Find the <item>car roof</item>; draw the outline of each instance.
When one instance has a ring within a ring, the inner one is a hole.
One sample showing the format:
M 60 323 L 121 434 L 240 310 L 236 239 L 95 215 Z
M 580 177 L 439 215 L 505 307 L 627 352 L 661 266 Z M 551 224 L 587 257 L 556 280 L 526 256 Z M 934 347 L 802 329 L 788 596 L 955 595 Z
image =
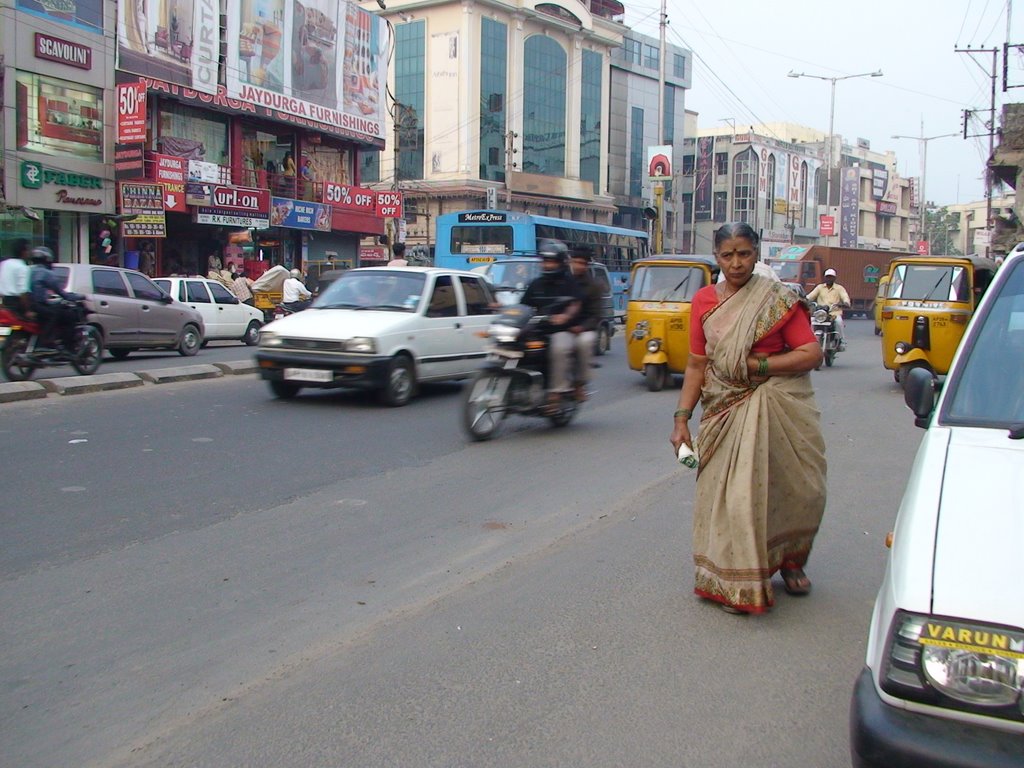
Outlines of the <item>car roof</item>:
M 355 268 L 346 270 L 346 274 L 352 273 L 369 272 L 383 272 L 402 273 L 425 274 L 452 274 L 472 276 L 480 278 L 480 274 L 467 270 L 429 266 L 382 266 L 371 266 Z

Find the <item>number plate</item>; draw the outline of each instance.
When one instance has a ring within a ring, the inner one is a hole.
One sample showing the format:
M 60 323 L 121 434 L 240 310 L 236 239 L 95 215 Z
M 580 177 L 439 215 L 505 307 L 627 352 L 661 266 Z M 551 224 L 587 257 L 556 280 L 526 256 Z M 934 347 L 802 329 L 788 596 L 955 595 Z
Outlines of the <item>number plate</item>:
M 323 382 L 329 382 L 333 381 L 333 372 L 328 370 L 303 369 L 299 368 L 286 368 L 284 371 L 284 379 L 292 381 Z

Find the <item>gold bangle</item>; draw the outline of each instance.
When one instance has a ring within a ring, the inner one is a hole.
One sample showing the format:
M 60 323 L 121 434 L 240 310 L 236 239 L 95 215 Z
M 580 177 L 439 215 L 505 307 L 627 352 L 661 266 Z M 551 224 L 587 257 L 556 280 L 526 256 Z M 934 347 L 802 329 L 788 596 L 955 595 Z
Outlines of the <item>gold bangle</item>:
M 688 420 L 692 415 L 692 410 L 685 408 L 679 408 L 674 413 L 673 418 L 684 417 Z

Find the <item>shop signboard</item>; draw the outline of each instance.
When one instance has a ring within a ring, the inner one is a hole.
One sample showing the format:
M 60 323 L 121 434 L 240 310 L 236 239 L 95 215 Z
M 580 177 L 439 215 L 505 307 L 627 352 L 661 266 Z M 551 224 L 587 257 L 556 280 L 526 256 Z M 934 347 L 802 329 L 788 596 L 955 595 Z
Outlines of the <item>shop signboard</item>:
M 835 235 L 835 218 L 830 215 L 819 215 L 819 236 L 828 237 Z
M 116 117 L 117 137 L 116 141 L 123 144 L 144 143 L 146 139 L 146 85 L 142 82 L 120 84 L 116 86 L 117 113 Z
M 265 228 L 269 226 L 270 198 L 270 190 L 222 185 L 211 185 L 210 205 L 197 207 L 195 219 L 196 223 L 214 224 L 255 228 Z
M 271 197 L 270 226 L 308 230 L 331 231 L 331 207 L 323 204 L 278 197 Z
M 372 214 L 376 214 L 377 198 L 377 191 L 371 189 L 347 185 L 343 185 L 332 182 L 324 182 L 324 201 L 335 208 L 351 211 Z
M 388 260 L 388 254 L 386 248 L 378 246 L 359 247 L 359 265 L 363 266 L 384 265 Z
M 92 67 L 92 49 L 87 45 L 72 42 L 36 31 L 34 35 L 34 56 L 38 58 L 89 71 Z
M 162 184 L 164 188 L 164 202 L 165 210 L 176 212 L 187 212 L 187 208 L 185 192 L 185 183 L 187 171 L 187 162 L 185 158 L 160 154 L 153 154 L 154 180 Z
M 116 180 L 139 179 L 144 178 L 144 144 L 123 144 L 117 143 L 115 147 L 114 167 Z
M 349 136 L 368 142 L 384 142 L 388 36 L 385 20 L 352 3 L 333 0 L 263 0 L 259 3 L 242 0 L 226 0 L 226 89 L 228 98 L 271 112 L 273 119 L 301 124 L 311 121 L 342 129 Z
M 377 191 L 377 197 L 376 212 L 379 217 L 384 218 L 403 218 L 403 193 L 400 191 Z
M 122 237 L 166 237 L 166 229 L 164 208 L 163 189 L 161 184 L 151 183 L 119 182 L 120 213 L 125 216 L 134 216 L 134 219 L 122 221 Z

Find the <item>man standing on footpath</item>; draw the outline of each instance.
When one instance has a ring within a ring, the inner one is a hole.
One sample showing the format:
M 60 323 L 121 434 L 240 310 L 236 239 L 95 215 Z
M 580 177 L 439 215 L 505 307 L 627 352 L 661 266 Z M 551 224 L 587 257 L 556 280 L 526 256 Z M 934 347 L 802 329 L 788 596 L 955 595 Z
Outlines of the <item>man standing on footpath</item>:
M 4 307 L 23 314 L 27 313 L 30 308 L 31 299 L 30 292 L 30 268 L 27 262 L 29 254 L 29 243 L 24 237 L 13 241 L 11 255 L 0 264 L 0 294 Z

